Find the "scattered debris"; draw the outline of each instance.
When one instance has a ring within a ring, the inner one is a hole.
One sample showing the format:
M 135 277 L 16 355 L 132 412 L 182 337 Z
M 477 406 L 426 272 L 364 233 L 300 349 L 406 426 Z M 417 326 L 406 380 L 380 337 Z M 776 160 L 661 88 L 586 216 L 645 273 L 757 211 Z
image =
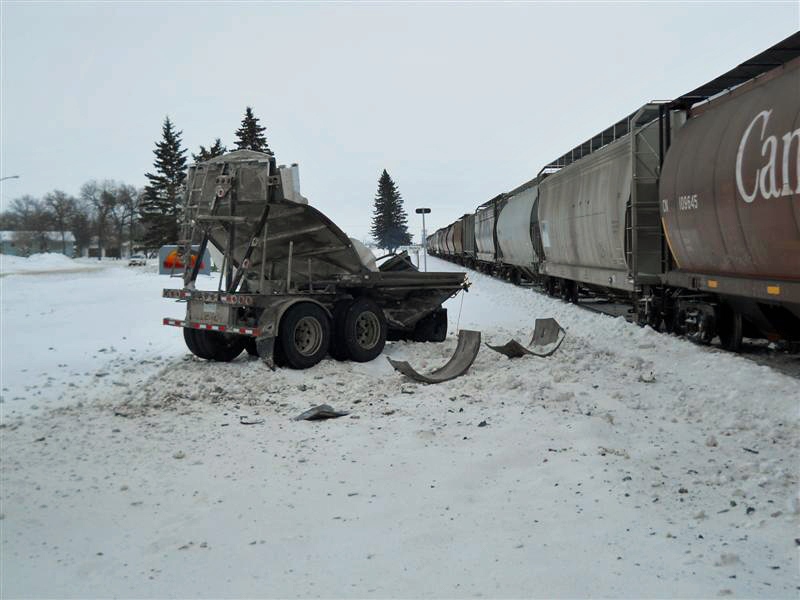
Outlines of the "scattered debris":
M 639 382 L 648 384 L 656 382 L 656 378 L 654 372 L 651 371 L 648 376 L 642 375 L 640 374 L 638 378 Z
M 627 451 L 623 450 L 608 448 L 602 446 L 598 446 L 599 455 L 604 456 L 608 454 L 619 456 L 627 459 L 631 458 Z
M 181 459 L 185 458 L 186 454 L 182 451 L 178 451 L 174 453 L 173 454 L 173 458 L 176 459 Z
M 759 451 L 754 450 L 746 447 L 741 448 L 746 452 L 754 454 L 759 454 Z
M 738 555 L 733 553 L 722 553 L 718 561 L 713 564 L 716 566 L 728 566 L 740 563 L 740 559 Z
M 243 425 L 257 425 L 265 423 L 265 419 L 250 419 L 246 416 L 240 416 L 239 423 Z
M 506 356 L 511 359 L 529 355 L 541 357 L 547 357 L 553 354 L 560 346 L 566 336 L 565 331 L 555 319 L 551 318 L 536 319 L 533 334 L 528 349 L 514 339 L 501 346 L 493 346 L 487 343 L 487 347 Z M 556 344 L 551 348 L 547 347 Z
M 336 410 L 329 405 L 325 404 L 321 404 L 310 409 L 293 418 L 296 420 L 321 420 L 340 417 L 348 415 L 350 412 L 338 411 Z
M 476 426 L 481 427 L 486 427 L 488 424 L 486 420 L 483 420 Z
M 454 354 L 444 366 L 426 375 L 418 372 L 405 361 L 395 361 L 387 357 L 387 359 L 394 369 L 415 380 L 426 383 L 439 383 L 453 379 L 465 373 L 473 363 L 480 348 L 481 332 L 469 330 L 459 330 L 457 346 Z

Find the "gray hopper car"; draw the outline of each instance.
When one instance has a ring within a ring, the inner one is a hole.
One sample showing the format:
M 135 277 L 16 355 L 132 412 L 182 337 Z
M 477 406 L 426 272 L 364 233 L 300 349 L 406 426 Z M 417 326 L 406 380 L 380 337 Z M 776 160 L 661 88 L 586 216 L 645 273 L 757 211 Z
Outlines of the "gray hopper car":
M 718 335 L 724 348 L 738 349 L 743 336 L 800 341 L 800 36 L 799 32 L 716 79 L 672 101 L 651 102 L 545 166 L 535 178 L 478 206 L 473 214 L 475 251 L 471 254 L 465 241 L 461 254 L 443 254 L 455 262 L 520 283 L 524 281 L 543 286 L 547 293 L 575 302 L 581 297 L 599 295 L 630 303 L 639 323 L 681 333 L 704 343 Z M 467 223 L 466 216 L 455 223 Z

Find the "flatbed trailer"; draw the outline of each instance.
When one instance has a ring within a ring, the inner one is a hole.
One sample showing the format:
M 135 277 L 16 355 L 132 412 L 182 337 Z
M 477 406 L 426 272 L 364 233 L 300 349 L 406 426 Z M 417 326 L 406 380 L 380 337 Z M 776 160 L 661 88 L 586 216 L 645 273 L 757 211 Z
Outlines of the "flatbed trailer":
M 300 196 L 297 166 L 276 168 L 274 156 L 251 151 L 236 151 L 189 168 L 180 252 L 184 266 L 182 289 L 164 289 L 163 297 L 187 303 L 186 319 L 164 318 L 163 324 L 182 327 L 188 349 L 200 358 L 229 362 L 244 350 L 263 359 L 267 364 L 308 369 L 329 353 L 335 358 L 368 362 L 381 353 L 386 339 L 408 338 L 420 341 L 444 341 L 447 331 L 447 316 L 440 304 L 469 286 L 465 272 L 421 273 L 407 261 L 386 261 L 387 271 L 376 267 L 373 255 L 357 241 L 349 238 L 329 219 Z M 217 290 L 198 290 L 196 286 L 201 257 L 209 245 L 222 262 Z

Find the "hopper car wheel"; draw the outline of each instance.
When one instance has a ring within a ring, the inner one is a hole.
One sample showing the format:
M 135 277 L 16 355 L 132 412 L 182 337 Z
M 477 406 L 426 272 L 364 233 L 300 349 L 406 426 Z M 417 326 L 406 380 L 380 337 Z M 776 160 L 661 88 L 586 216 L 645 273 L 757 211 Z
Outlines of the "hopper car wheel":
M 577 283 L 571 280 L 561 279 L 560 286 L 561 298 L 564 302 L 573 303 L 578 303 L 578 294 Z
M 216 331 L 200 330 L 195 330 L 195 339 L 199 347 L 204 349 L 210 360 L 221 362 L 229 362 L 238 357 L 245 348 L 247 337 L 235 334 L 227 334 Z
M 382 309 L 372 300 L 368 298 L 359 298 L 334 308 L 334 335 L 331 344 L 331 355 L 338 359 L 347 358 L 357 362 L 368 362 L 380 355 L 384 348 L 387 336 L 387 323 Z
M 285 364 L 294 369 L 304 369 L 312 367 L 322 360 L 328 352 L 331 338 L 331 328 L 328 316 L 320 306 L 307 302 L 292 305 L 286 312 L 281 320 L 279 328 L 279 334 L 276 346 L 275 359 L 277 364 Z
M 556 283 L 554 279 L 550 277 L 546 277 L 544 285 L 546 294 L 551 297 L 556 297 Z
M 720 309 L 718 321 L 718 333 L 722 347 L 733 352 L 739 352 L 741 349 L 743 334 L 743 323 L 741 313 L 724 304 Z
M 208 360 L 212 359 L 212 354 L 206 350 L 205 345 L 201 345 L 197 335 L 198 331 L 192 328 L 184 327 L 183 330 L 183 335 L 185 343 L 190 352 L 196 356 L 203 359 Z
M 685 311 L 680 309 L 674 309 L 672 315 L 671 324 L 671 328 L 672 332 L 679 336 L 682 336 L 686 334 L 686 327 L 685 323 L 686 315 Z

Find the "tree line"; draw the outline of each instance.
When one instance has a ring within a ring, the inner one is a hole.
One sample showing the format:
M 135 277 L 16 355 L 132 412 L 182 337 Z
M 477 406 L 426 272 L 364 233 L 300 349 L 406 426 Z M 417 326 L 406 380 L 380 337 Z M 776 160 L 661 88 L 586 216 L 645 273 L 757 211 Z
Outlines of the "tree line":
M 7 210 L 0 214 L 0 229 L 17 232 L 12 240 L 21 256 L 44 250 L 49 250 L 67 253 L 72 243 L 67 234 L 74 236 L 74 251 L 79 254 L 88 249 L 95 240 L 98 248 L 119 248 L 137 237 L 141 226 L 137 215 L 142 191 L 133 186 L 109 180 L 102 181 L 92 180 L 83 184 L 78 195 L 74 196 L 60 190 L 54 190 L 40 199 L 27 195 L 14 199 Z M 58 233 L 55 240 L 50 235 L 51 231 Z
M 25 195 L 13 200 L 5 211 L 0 213 L 0 230 L 15 232 L 13 241 L 19 254 L 25 255 L 44 250 L 68 253 L 71 243 L 68 234 L 74 236 L 74 253 L 80 255 L 94 248 L 98 255 L 119 256 L 122 249 L 152 251 L 167 243 L 174 243 L 178 238 L 178 226 L 182 204 L 187 163 L 187 152 L 181 141 L 182 132 L 176 130 L 170 119 L 166 117 L 162 126 L 162 135 L 154 150 L 155 158 L 153 171 L 145 174 L 148 183 L 142 188 L 110 180 L 91 180 L 82 185 L 77 197 L 56 189 L 41 198 Z M 235 149 L 250 149 L 270 153 L 263 126 L 248 106 L 240 126 L 235 133 Z M 197 162 L 220 156 L 228 150 L 217 137 L 208 147 L 201 145 L 192 158 Z
M 44 249 L 58 249 L 66 254 L 68 246 L 67 231 L 75 237 L 75 253 L 82 254 L 96 241 L 98 252 L 118 256 L 121 248 L 128 246 L 131 252 L 137 250 L 154 251 L 163 245 L 178 242 L 187 164 L 187 151 L 182 144 L 182 135 L 167 115 L 162 125 L 161 139 L 155 143 L 153 170 L 144 174 L 148 184 L 141 188 L 113 181 L 89 181 L 82 186 L 78 196 L 71 196 L 57 189 L 41 198 L 25 196 L 13 200 L 7 210 L 0 214 L 0 229 L 16 231 L 19 251 L 24 254 Z M 407 229 L 407 218 L 399 190 L 385 169 L 380 177 L 375 198 L 371 232 L 380 247 L 393 250 L 412 241 Z M 271 153 L 265 134 L 266 129 L 248 106 L 235 135 L 235 149 Z M 201 145 L 191 158 L 196 162 L 206 161 L 222 155 L 228 150 L 217 137 L 208 147 Z M 49 234 L 54 231 L 60 234 L 62 247 L 52 240 Z

